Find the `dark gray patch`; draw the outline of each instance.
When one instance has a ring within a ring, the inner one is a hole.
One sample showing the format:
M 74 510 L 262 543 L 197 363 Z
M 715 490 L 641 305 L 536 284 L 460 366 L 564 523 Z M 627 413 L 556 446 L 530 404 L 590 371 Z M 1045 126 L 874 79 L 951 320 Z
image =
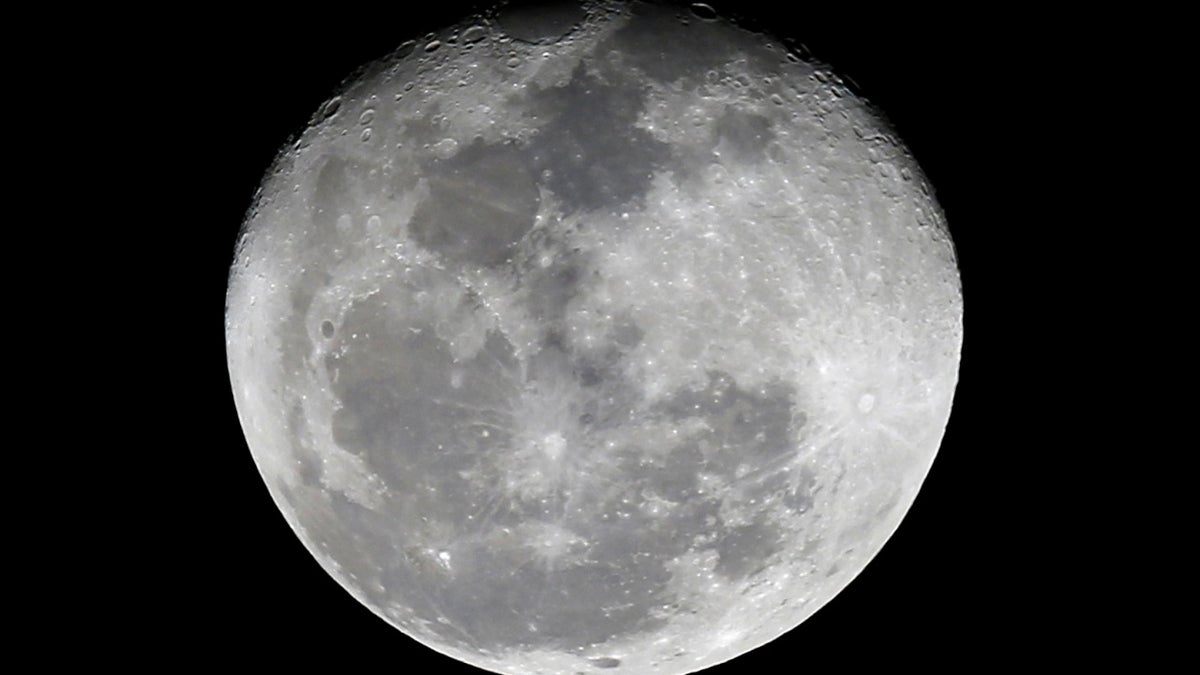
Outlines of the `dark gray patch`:
M 337 520 L 338 528 L 353 540 L 353 544 L 337 550 L 339 554 L 353 552 L 352 558 L 356 560 L 369 560 L 391 553 L 396 542 L 403 541 L 404 536 L 393 514 L 382 513 L 365 507 L 351 500 L 343 493 L 336 491 L 327 491 L 331 516 Z
M 518 243 L 533 226 L 540 200 L 535 176 L 524 153 L 511 143 L 487 145 L 478 140 L 448 160 L 431 162 L 426 170 L 430 194 L 416 209 L 409 226 L 412 237 L 420 245 L 444 256 L 450 261 L 492 266 L 503 264 L 511 258 Z
M 710 138 L 709 142 L 679 145 L 673 147 L 673 160 L 669 167 L 670 174 L 681 190 L 691 190 L 690 197 L 697 199 L 709 198 L 711 187 L 707 179 L 712 166 L 721 160 L 713 151 L 713 144 Z
M 612 657 L 602 657 L 590 659 L 589 663 L 597 668 L 608 669 L 619 667 L 621 663 L 620 659 Z
M 376 607 L 385 607 L 394 601 L 408 605 L 416 616 L 431 620 L 441 614 L 435 595 L 425 591 L 447 583 L 448 579 L 443 572 L 429 565 L 428 555 L 423 563 L 413 557 L 412 524 L 418 522 L 416 514 L 394 509 L 369 510 L 351 502 L 342 495 L 311 487 L 283 487 L 282 497 L 293 509 L 315 548 L 335 557 L 340 567 L 340 577 L 350 583 Z M 460 646 L 472 646 L 471 638 L 453 626 L 437 624 L 438 632 L 446 642 Z M 350 582 L 349 579 L 359 579 L 365 582 Z
M 537 172 L 545 172 L 546 185 L 562 200 L 568 210 L 591 210 L 614 207 L 639 201 L 649 189 L 651 176 L 670 156 L 669 147 L 634 125 L 644 107 L 643 85 L 631 81 L 614 85 L 605 83 L 588 74 L 581 63 L 566 86 L 538 90 L 532 96 L 530 107 L 552 118 L 540 131 L 529 145 Z
M 702 465 L 703 453 L 693 444 L 684 444 L 671 450 L 662 464 L 649 467 L 646 473 L 647 480 L 654 492 L 671 501 L 682 503 L 695 497 L 698 489 L 697 469 Z
M 444 617 L 471 636 L 472 643 L 487 649 L 506 649 L 518 644 L 533 648 L 552 647 L 559 650 L 582 649 L 624 636 L 658 629 L 667 621 L 650 615 L 650 609 L 664 591 L 669 574 L 661 564 L 632 559 L 592 561 L 553 571 L 529 560 L 529 553 L 521 547 L 480 546 L 458 557 L 456 580 L 435 590 L 435 600 Z
M 400 161 L 401 166 L 394 170 L 383 169 L 376 163 L 330 155 L 323 158 L 313 187 L 310 216 L 314 226 L 305 235 L 306 254 L 320 262 L 309 267 L 329 268 L 331 258 L 335 261 L 354 257 L 361 254 L 366 228 L 366 217 L 363 211 L 363 204 L 375 200 L 395 200 L 408 193 L 416 186 L 416 177 L 421 174 L 415 167 Z M 338 224 L 342 216 L 349 216 L 349 228 Z
M 702 454 L 690 443 L 686 442 L 670 451 L 665 459 L 640 448 L 629 448 L 616 452 L 615 459 L 627 482 L 625 490 L 595 507 L 599 512 L 608 514 L 612 520 L 621 524 L 605 532 L 605 543 L 619 550 L 630 549 L 667 559 L 680 555 L 688 549 L 697 537 L 705 537 L 722 523 L 719 499 L 703 498 L 698 489 L 698 472 L 701 467 Z M 637 506 L 653 495 L 673 503 L 665 515 L 648 515 Z
M 429 414 L 435 412 L 426 400 L 412 392 L 419 391 L 422 373 L 416 372 L 412 378 L 404 377 L 409 373 L 364 378 L 349 384 L 339 384 L 337 394 L 342 406 L 334 415 L 332 431 L 334 441 L 340 446 L 364 456 L 374 468 L 389 479 L 403 480 L 415 468 L 410 460 L 418 458 L 409 456 L 425 453 L 405 452 L 405 448 L 436 446 L 434 442 L 441 433 L 421 421 L 422 413 Z
M 732 150 L 735 159 L 745 162 L 758 162 L 766 158 L 766 146 L 776 138 L 770 120 L 760 115 L 746 112 L 730 107 L 724 112 L 715 125 L 716 142 L 723 141 Z
M 802 411 L 795 411 L 793 417 L 792 426 L 797 429 L 804 426 L 808 421 L 808 415 Z
M 770 459 L 794 448 L 789 432 L 791 425 L 793 388 L 776 382 L 761 392 L 740 392 L 736 400 L 723 415 L 725 441 L 732 447 L 744 448 L 747 455 L 759 459 Z
M 445 494 L 465 495 L 470 486 L 461 474 L 491 448 L 481 444 L 480 428 L 490 428 L 489 444 L 505 443 L 511 421 L 508 406 L 515 387 L 504 339 L 491 333 L 483 351 L 470 362 L 455 365 L 447 344 L 438 338 L 429 320 L 407 302 L 407 290 L 386 287 L 380 293 L 354 303 L 346 315 L 338 343 L 324 361 L 340 405 L 333 418 L 333 438 L 339 446 L 358 455 L 410 507 L 429 517 L 459 524 L 471 508 L 468 499 L 444 499 Z M 462 380 L 458 388 L 451 385 L 451 373 L 460 368 Z
M 403 121 L 402 137 L 406 140 L 406 145 L 413 147 L 429 146 L 445 138 L 445 116 L 442 114 L 440 104 L 430 102 L 423 105 L 422 114 L 408 118 Z
M 463 371 L 464 380 L 460 390 L 473 392 L 489 406 L 501 407 L 516 394 L 515 388 L 519 379 L 519 367 L 512 344 L 498 331 L 490 330 L 485 339 L 484 345 L 479 354 L 469 361 Z
M 546 323 L 560 321 L 565 318 L 567 305 L 578 293 L 586 274 L 584 256 L 578 252 L 560 249 L 552 253 L 551 264 L 544 268 L 536 262 L 526 269 L 524 282 L 526 287 L 525 300 L 532 316 Z
M 734 528 L 720 538 L 716 547 L 718 559 L 715 571 L 728 578 L 739 579 L 755 574 L 765 568 L 769 557 L 781 550 L 782 540 L 781 534 L 777 527 L 764 521 L 758 521 L 751 524 Z
M 597 47 L 596 54 L 606 54 L 612 51 L 618 52 L 623 64 L 633 65 L 650 77 L 663 82 L 673 82 L 682 78 L 691 81 L 701 80 L 707 70 L 722 65 L 733 58 L 738 47 L 736 38 L 740 37 L 733 29 L 720 23 L 694 22 L 684 25 L 673 11 L 642 3 L 632 6 L 634 18 Z
M 307 485 L 315 485 L 319 483 L 321 474 L 320 457 L 307 445 L 310 435 L 302 404 L 296 403 L 291 407 L 287 420 L 290 438 L 294 439 L 291 444 L 293 456 L 299 467 L 298 472 L 300 480 Z
M 579 384 L 584 387 L 587 399 L 582 412 L 590 414 L 592 427 L 597 430 L 612 429 L 630 423 L 634 410 L 643 396 L 643 389 L 637 384 L 630 382 L 620 370 L 620 354 L 608 352 L 600 355 L 575 355 L 573 365 Z
M 615 347 L 610 346 L 606 349 L 576 355 L 574 359 L 574 370 L 580 385 L 586 388 L 599 388 L 610 384 L 615 387 L 618 382 L 625 383 L 621 365 L 624 354 L 621 350 Z
M 752 472 L 795 448 L 791 439 L 794 387 L 781 382 L 774 382 L 756 391 L 741 389 L 729 374 L 712 370 L 707 385 L 703 389 L 679 391 L 660 407 L 661 412 L 676 420 L 692 417 L 704 417 L 711 429 L 698 435 L 696 441 L 703 441 L 706 447 L 704 465 L 709 469 L 731 478 L 737 474 L 739 465 L 747 465 Z
M 363 579 L 371 578 L 379 562 L 387 560 L 392 549 L 392 543 L 404 533 L 394 526 L 394 520 L 374 514 L 351 503 L 340 494 L 327 492 L 311 487 L 283 487 L 283 496 L 304 526 L 306 533 L 319 549 L 335 555 L 343 571 Z
M 642 395 L 641 389 L 628 381 L 623 372 L 622 360 L 626 354 L 618 347 L 613 345 L 591 350 L 573 350 L 563 332 L 561 318 L 566 314 L 561 306 L 555 310 L 559 313 L 552 319 L 543 321 L 549 326 L 543 333 L 538 352 L 530 356 L 526 372 L 528 381 L 569 381 L 582 394 L 578 409 L 571 412 L 594 431 L 616 427 L 628 422 L 633 409 Z
M 317 235 L 326 237 L 337 236 L 329 233 L 336 232 L 335 228 L 340 215 L 357 212 L 361 204 L 358 195 L 361 189 L 368 186 L 362 181 L 368 175 L 368 168 L 361 163 L 335 156 L 329 156 L 321 166 L 313 190 L 311 201 L 313 208 L 312 216 L 313 222 L 318 228 Z
M 723 520 L 720 516 L 720 499 L 699 499 L 693 498 L 673 508 L 670 514 L 655 532 L 666 540 L 657 546 L 662 555 L 673 556 L 681 555 L 691 548 L 696 540 L 709 538 L 713 531 L 723 526 Z
M 644 331 L 630 318 L 626 316 L 618 316 L 614 321 L 610 332 L 610 336 L 613 341 L 619 345 L 626 348 L 633 347 L 640 343 L 644 337 Z
M 529 357 L 528 364 L 528 382 L 552 383 L 568 378 L 573 369 L 570 355 L 564 343 L 564 338 L 559 332 L 552 330 L 547 333 L 539 351 Z
M 718 371 L 709 371 L 707 386 L 699 390 L 683 390 L 676 393 L 664 406 L 666 411 L 672 418 L 677 420 L 689 417 L 714 415 L 723 413 L 736 401 L 739 393 L 735 382 L 729 374 Z
M 639 569 L 638 578 L 658 578 L 660 561 L 672 559 L 691 547 L 693 538 L 699 533 L 691 530 L 692 523 L 706 519 L 720 507 L 716 500 L 698 500 L 682 505 L 665 515 L 651 515 L 643 510 L 646 494 L 645 482 L 634 474 L 627 474 L 624 488 L 596 506 L 597 519 L 590 524 L 587 533 L 596 544 L 591 553 L 598 559 L 621 565 L 634 565 Z
M 788 488 L 788 474 L 784 471 L 773 471 L 769 470 L 757 472 L 752 476 L 742 480 L 738 485 L 743 498 L 761 504 L 784 502 Z
M 577 367 L 577 371 L 579 382 L 583 387 L 595 387 L 603 382 L 603 372 L 597 365 L 590 363 L 582 363 Z
M 816 496 L 820 489 L 817 485 L 816 475 L 808 467 L 803 467 L 799 470 L 800 474 L 793 487 L 784 494 L 783 502 L 789 508 L 799 514 L 807 513 L 814 505 Z
M 556 41 L 574 29 L 585 17 L 582 7 L 575 3 L 562 2 L 558 0 L 512 0 L 499 11 L 496 17 L 497 23 L 508 35 L 520 41 L 534 44 Z
M 335 332 L 335 328 L 334 324 L 330 321 L 327 320 L 322 322 L 320 330 L 323 337 L 328 338 L 332 338 Z
M 897 507 L 899 503 L 901 494 L 898 488 L 894 488 L 888 496 L 888 498 L 880 506 L 876 512 L 875 518 L 881 521 Z
M 305 318 L 312 303 L 316 289 L 328 286 L 332 277 L 318 265 L 305 265 L 301 272 L 295 277 L 290 296 L 292 311 L 287 316 L 279 332 L 282 343 L 278 351 L 281 356 L 281 368 L 288 372 L 300 371 L 304 366 L 307 355 L 312 353 L 312 343 L 310 329 Z

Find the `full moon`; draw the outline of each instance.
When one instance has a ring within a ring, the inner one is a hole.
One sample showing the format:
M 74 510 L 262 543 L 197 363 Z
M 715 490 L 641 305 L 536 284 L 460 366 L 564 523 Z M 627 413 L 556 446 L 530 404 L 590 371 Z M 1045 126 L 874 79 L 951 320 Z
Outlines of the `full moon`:
M 795 628 L 843 589 L 885 544 L 913 502 L 942 441 L 956 385 L 962 340 L 962 298 L 954 247 L 929 182 L 884 117 L 825 65 L 719 15 L 706 5 L 597 1 L 496 8 L 413 42 L 359 71 L 315 113 L 308 128 L 279 152 L 244 222 L 229 279 L 225 325 L 230 381 L 248 445 L 278 509 L 322 567 L 354 597 L 403 633 L 445 655 L 500 674 L 689 673 L 732 659 Z

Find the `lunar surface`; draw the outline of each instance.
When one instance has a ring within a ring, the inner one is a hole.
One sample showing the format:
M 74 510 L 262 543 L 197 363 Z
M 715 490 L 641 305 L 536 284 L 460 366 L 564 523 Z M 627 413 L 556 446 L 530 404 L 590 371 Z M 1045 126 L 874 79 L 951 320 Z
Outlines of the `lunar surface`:
M 365 68 L 318 111 L 308 129 L 281 152 L 244 224 L 228 286 L 226 335 L 232 388 L 249 447 L 278 508 L 321 565 L 361 602 L 410 637 L 446 655 L 500 673 L 690 673 L 746 653 L 798 625 L 845 587 L 881 548 L 909 508 L 936 455 L 950 413 L 962 340 L 962 303 L 955 255 L 942 214 L 921 171 L 883 118 L 827 68 L 718 17 L 709 8 L 599 2 L 492 11 L 414 43 Z

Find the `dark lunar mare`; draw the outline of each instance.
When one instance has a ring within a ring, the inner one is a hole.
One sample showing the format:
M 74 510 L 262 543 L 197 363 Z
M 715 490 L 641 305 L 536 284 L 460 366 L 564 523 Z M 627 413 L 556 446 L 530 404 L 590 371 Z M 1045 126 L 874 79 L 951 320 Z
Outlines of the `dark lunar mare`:
M 528 108 L 550 118 L 530 143 L 531 162 L 568 211 L 617 211 L 621 206 L 638 204 L 649 190 L 652 176 L 670 156 L 669 147 L 635 124 L 645 106 L 645 86 L 632 77 L 632 73 L 613 83 L 603 81 L 588 73 L 582 62 L 564 86 L 535 90 L 529 97 Z
M 579 650 L 659 628 L 668 621 L 654 608 L 679 605 L 670 588 L 669 561 L 693 548 L 717 551 L 717 573 L 734 580 L 756 573 L 783 544 L 783 534 L 762 514 L 753 514 L 748 524 L 726 527 L 721 518 L 721 495 L 701 492 L 699 475 L 706 471 L 734 484 L 744 468 L 764 465 L 788 450 L 794 391 L 781 384 L 747 392 L 728 374 L 714 372 L 703 389 L 678 391 L 650 413 L 650 418 L 669 422 L 701 417 L 711 429 L 685 439 L 673 448 L 621 447 L 603 461 L 613 467 L 612 489 L 571 494 L 580 508 L 549 523 L 569 530 L 587 542 L 586 554 L 561 567 L 541 563 L 528 540 L 501 534 L 544 519 L 537 503 L 507 497 L 480 467 L 494 464 L 499 454 L 512 452 L 513 434 L 520 423 L 509 411 L 516 369 L 510 344 L 494 331 L 478 356 L 461 365 L 463 381 L 455 388 L 449 375 L 455 369 L 447 344 L 438 338 L 423 309 L 405 303 L 408 290 L 392 289 L 355 302 L 338 332 L 341 347 L 325 361 L 341 406 L 335 417 L 334 438 L 340 447 L 358 456 L 389 485 L 388 501 L 381 509 L 364 509 L 333 492 L 330 511 L 312 508 L 312 500 L 286 498 L 304 517 L 310 536 L 337 551 L 344 572 L 359 580 L 362 593 L 383 608 L 400 599 L 434 636 L 452 646 L 500 652 L 514 647 Z M 562 345 L 548 346 L 532 365 L 533 377 L 546 377 L 548 367 L 583 391 L 597 386 Z M 613 425 L 636 424 L 623 406 L 605 408 L 604 396 L 579 426 L 585 434 Z M 637 327 L 618 321 L 612 332 L 614 349 L 638 339 Z M 652 497 L 675 503 L 665 514 L 648 514 L 642 506 Z M 637 392 L 628 386 L 607 389 L 632 398 Z M 565 452 L 595 452 L 595 448 L 569 447 Z M 481 442 L 479 428 L 493 431 Z
M 533 226 L 540 202 L 536 175 L 524 152 L 513 142 L 488 145 L 478 140 L 448 159 L 431 161 L 425 169 L 430 194 L 418 207 L 409 224 L 411 236 L 419 244 L 451 260 L 491 267 L 508 262 L 520 241 Z

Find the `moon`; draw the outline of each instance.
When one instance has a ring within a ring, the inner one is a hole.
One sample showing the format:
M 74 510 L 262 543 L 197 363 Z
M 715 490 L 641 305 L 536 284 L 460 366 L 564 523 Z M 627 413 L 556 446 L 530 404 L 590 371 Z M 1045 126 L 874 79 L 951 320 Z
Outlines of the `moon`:
M 962 295 L 954 247 L 931 185 L 883 115 L 827 66 L 698 5 L 600 1 L 499 7 L 413 42 L 359 71 L 315 113 L 308 128 L 280 151 L 245 219 L 229 276 L 225 323 L 230 381 L 247 444 L 278 509 L 322 567 L 360 602 L 408 636 L 449 657 L 498 673 L 687 673 L 728 661 L 791 631 L 841 591 L 881 549 L 912 504 L 937 452 L 950 414 L 962 345 Z

